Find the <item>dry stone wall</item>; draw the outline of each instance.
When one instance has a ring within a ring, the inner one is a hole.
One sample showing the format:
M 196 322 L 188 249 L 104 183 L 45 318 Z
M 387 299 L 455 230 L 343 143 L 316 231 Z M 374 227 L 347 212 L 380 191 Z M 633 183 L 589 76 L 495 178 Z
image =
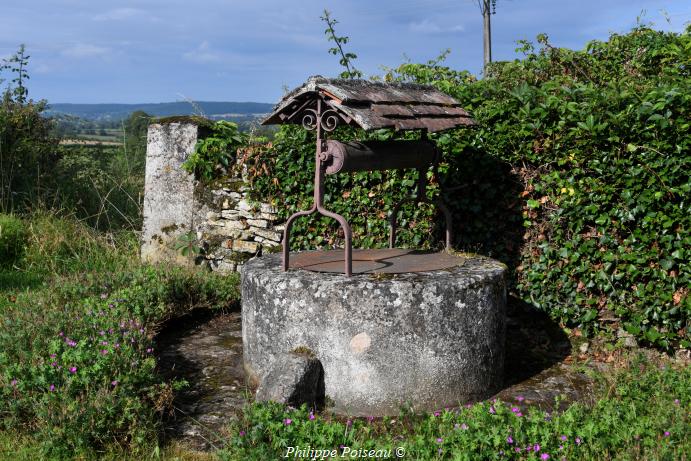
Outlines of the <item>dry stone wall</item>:
M 192 154 L 201 129 L 195 120 L 183 121 L 176 117 L 175 122 L 149 125 L 147 145 L 147 157 L 144 204 L 144 219 L 141 247 L 141 259 L 150 262 L 167 262 L 185 265 L 205 265 L 214 270 L 224 272 L 236 271 L 248 260 L 254 256 L 279 250 L 284 223 L 279 220 L 276 209 L 272 204 L 251 202 L 249 198 L 249 187 L 242 177 L 226 178 L 210 186 L 195 180 L 194 176 L 182 169 L 182 164 Z M 194 240 L 194 247 L 200 248 L 200 253 L 183 256 L 178 247 L 190 237 Z

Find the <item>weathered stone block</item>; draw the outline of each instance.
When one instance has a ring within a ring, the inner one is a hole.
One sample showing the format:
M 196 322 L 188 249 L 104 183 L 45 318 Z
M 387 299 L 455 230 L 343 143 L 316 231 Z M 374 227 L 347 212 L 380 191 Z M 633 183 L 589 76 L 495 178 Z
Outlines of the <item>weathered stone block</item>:
M 315 408 L 323 407 L 324 402 L 324 375 L 323 368 L 319 360 L 307 354 L 288 353 L 276 357 L 268 372 L 262 379 L 255 398 L 258 401 L 273 401 L 296 407 L 306 403 L 308 407 Z
M 282 240 L 282 234 L 283 233 L 267 229 L 254 228 L 250 228 L 250 232 L 265 239 L 280 243 Z
M 259 219 L 247 219 L 247 224 L 252 227 L 259 228 L 267 228 L 269 227 L 269 223 L 267 220 Z
M 235 220 L 237 220 L 240 216 L 240 212 L 235 210 L 224 210 L 222 211 L 221 212 L 221 216 L 226 219 Z
M 248 253 L 256 253 L 258 250 L 260 245 L 257 242 L 241 240 L 233 240 L 232 247 L 233 251 Z

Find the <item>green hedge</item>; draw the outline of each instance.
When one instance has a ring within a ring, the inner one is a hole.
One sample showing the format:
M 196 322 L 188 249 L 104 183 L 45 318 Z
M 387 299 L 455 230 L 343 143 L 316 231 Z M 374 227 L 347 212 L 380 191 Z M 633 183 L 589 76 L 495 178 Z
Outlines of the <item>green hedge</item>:
M 519 42 L 526 58 L 492 65 L 486 78 L 478 82 L 469 73 L 444 67 L 439 59 L 423 64 L 408 63 L 389 71 L 384 79 L 429 83 L 454 96 L 472 112 L 479 125 L 476 129 L 460 129 L 433 136 L 445 154 L 440 178 L 443 194 L 455 217 L 455 247 L 500 258 L 511 268 L 510 286 L 517 296 L 545 311 L 566 325 L 582 327 L 585 331 L 625 329 L 640 340 L 664 348 L 689 345 L 689 265 L 691 214 L 689 202 L 691 79 L 689 28 L 681 34 L 638 28 L 625 35 L 612 35 L 607 42 L 592 41 L 581 52 L 551 47 L 546 36 L 538 36 L 539 48 L 526 41 Z M 284 217 L 311 204 L 314 148 L 314 135 L 298 127 L 282 127 L 269 149 L 252 147 L 240 158 L 249 172 L 257 200 L 273 199 Z M 346 216 L 353 227 L 355 247 L 373 247 L 386 245 L 388 229 L 386 217 L 394 202 L 414 193 L 416 171 L 335 175 L 326 178 L 326 206 Z M 435 247 L 441 240 L 443 223 L 428 206 L 403 209 L 400 245 Z M 291 243 L 293 249 L 335 246 L 342 242 L 337 226 L 331 219 L 298 219 Z M 387 139 L 404 135 L 383 131 L 363 133 L 343 128 L 333 135 L 341 139 L 364 138 Z M 428 196 L 439 195 L 439 183 L 432 181 Z

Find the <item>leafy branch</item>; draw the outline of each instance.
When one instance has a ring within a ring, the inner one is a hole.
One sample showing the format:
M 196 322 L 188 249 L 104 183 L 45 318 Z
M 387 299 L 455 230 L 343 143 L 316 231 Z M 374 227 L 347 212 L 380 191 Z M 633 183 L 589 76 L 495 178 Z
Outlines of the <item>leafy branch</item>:
M 333 41 L 337 45 L 329 49 L 329 53 L 330 53 L 336 56 L 340 55 L 339 63 L 346 69 L 338 75 L 342 78 L 351 79 L 360 78 L 364 75 L 362 72 L 354 67 L 352 61 L 356 59 L 357 55 L 355 53 L 345 52 L 342 46 L 348 43 L 350 37 L 344 36 L 337 36 L 334 26 L 339 22 L 337 20 L 332 18 L 329 11 L 325 9 L 324 15 L 319 18 L 328 25 L 325 30 L 325 34 L 328 38 L 328 41 Z

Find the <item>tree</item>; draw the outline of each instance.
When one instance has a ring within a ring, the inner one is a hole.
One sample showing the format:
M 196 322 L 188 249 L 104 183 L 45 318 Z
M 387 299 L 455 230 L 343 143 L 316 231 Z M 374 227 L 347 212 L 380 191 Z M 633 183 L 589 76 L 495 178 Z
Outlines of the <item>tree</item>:
M 11 80 L 10 87 L 12 83 L 16 86 L 11 91 L 15 99 L 18 103 L 23 104 L 27 101 L 28 91 L 24 83 L 29 79 L 26 69 L 30 56 L 25 54 L 25 45 L 21 44 L 18 50 L 13 56 L 8 59 L 3 59 L 3 63 L 0 67 L 0 70 L 8 70 L 15 74 L 15 78 Z
M 324 15 L 320 19 L 327 24 L 327 29 L 325 29 L 325 34 L 328 38 L 329 41 L 333 41 L 336 46 L 329 49 L 329 53 L 341 56 L 339 62 L 345 69 L 340 75 L 341 78 L 360 78 L 363 76 L 362 72 L 353 66 L 352 61 L 357 58 L 356 54 L 344 51 L 342 45 L 347 44 L 349 40 L 348 36 L 337 37 L 334 26 L 339 22 L 337 20 L 332 18 L 328 10 L 324 10 Z

